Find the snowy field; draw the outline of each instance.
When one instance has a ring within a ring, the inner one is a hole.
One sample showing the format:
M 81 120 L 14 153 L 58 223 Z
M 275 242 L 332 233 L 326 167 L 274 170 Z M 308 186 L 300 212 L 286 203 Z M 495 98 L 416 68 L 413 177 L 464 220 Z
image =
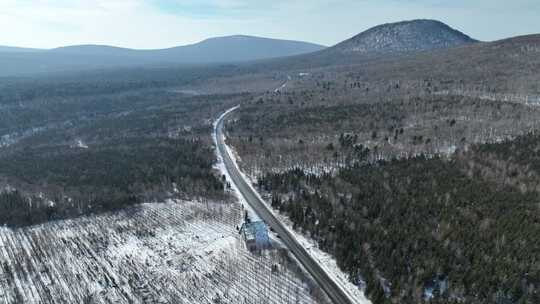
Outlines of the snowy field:
M 271 251 L 261 255 L 253 255 L 246 250 L 235 229 L 241 220 L 242 212 L 240 204 L 229 204 L 171 201 L 163 204 L 145 204 L 136 208 L 116 213 L 55 222 L 28 228 L 16 229 L 0 228 L 0 303 L 277 303 L 316 303 L 315 296 L 311 294 L 307 283 L 286 267 L 287 258 L 278 251 Z

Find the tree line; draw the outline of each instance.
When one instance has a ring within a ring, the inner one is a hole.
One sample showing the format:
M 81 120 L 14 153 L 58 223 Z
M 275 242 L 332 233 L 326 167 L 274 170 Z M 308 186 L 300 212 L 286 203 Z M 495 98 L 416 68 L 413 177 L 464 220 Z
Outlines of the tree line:
M 341 169 L 336 175 L 325 174 L 318 176 L 298 169 L 280 173 L 268 173 L 259 182 L 260 189 L 272 194 L 272 206 L 290 217 L 296 227 L 315 239 L 321 248 L 335 256 L 340 267 L 347 272 L 354 283 L 366 281 L 366 294 L 376 303 L 418 303 L 427 300 L 427 290 L 434 287 L 435 303 L 538 303 L 540 283 L 540 243 L 536 241 L 540 233 L 539 194 L 535 192 L 523 192 L 511 187 L 500 187 L 489 182 L 468 177 L 456 161 L 420 156 L 412 159 L 383 161 L 374 164 L 358 165 Z M 446 282 L 447 289 L 439 282 Z

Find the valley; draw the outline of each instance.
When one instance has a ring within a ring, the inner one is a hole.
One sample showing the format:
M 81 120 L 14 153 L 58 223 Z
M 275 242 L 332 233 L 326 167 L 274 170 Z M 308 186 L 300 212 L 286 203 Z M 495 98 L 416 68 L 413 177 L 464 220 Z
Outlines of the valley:
M 56 58 L 103 58 L 66 68 L 61 61 L 45 71 L 8 74 L 0 82 L 0 303 L 404 303 L 540 304 L 540 204 L 538 155 L 540 120 L 540 35 L 528 35 L 483 43 L 439 21 L 422 19 L 378 25 L 331 47 L 245 36 L 216 38 L 192 46 L 208 59 L 198 61 L 174 53 L 181 50 L 154 50 L 163 57 L 146 61 L 144 51 L 89 45 L 47 51 L 0 48 L 0 65 L 4 58 L 41 58 L 44 52 Z M 250 252 L 244 225 L 263 220 L 271 244 Z

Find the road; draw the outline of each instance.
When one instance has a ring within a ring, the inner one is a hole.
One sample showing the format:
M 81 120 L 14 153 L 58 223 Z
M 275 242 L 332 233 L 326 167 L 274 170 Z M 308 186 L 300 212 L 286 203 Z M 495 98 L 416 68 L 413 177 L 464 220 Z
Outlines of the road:
M 223 129 L 225 118 L 237 108 L 233 108 L 222 115 L 216 123 L 214 132 L 216 137 L 218 154 L 222 157 L 225 167 L 230 177 L 245 200 L 263 221 L 269 226 L 278 234 L 285 245 L 312 276 L 335 304 L 350 304 L 354 303 L 348 295 L 325 271 L 306 251 L 289 231 L 274 215 L 260 197 L 244 178 L 240 172 L 234 160 L 229 153 L 229 151 L 226 147 Z
M 290 80 L 291 82 L 292 78 L 289 74 L 287 77 L 287 80 L 279 87 L 274 90 L 274 93 L 280 92 L 281 90 L 285 89 L 285 88 L 289 82 Z

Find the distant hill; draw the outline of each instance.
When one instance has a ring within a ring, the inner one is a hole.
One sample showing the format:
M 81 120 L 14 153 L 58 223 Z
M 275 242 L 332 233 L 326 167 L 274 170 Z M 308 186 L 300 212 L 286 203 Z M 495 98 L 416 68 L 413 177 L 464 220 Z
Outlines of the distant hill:
M 61 53 L 63 54 L 80 55 L 105 56 L 132 55 L 139 53 L 139 51 L 134 49 L 124 48 L 112 46 L 102 45 L 95 45 L 89 44 L 87 45 L 79 45 L 60 47 L 49 50 L 47 50 L 47 53 L 53 54 L 53 53 L 57 54 Z
M 325 48 L 324 46 L 305 42 L 272 39 L 249 36 L 236 35 L 223 37 L 211 38 L 195 44 L 164 49 L 150 50 L 138 50 L 108 46 L 94 45 L 85 45 L 62 47 L 48 51 L 54 53 L 64 53 L 82 55 L 117 56 L 119 55 L 136 57 L 150 61 L 156 61 L 195 64 L 196 63 L 237 62 L 296 55 L 318 51 Z
M 5 52 L 0 51 L 0 76 L 67 71 L 83 70 L 103 68 L 152 65 L 160 65 L 183 64 L 187 65 L 242 62 L 264 59 L 297 55 L 321 50 L 326 47 L 320 45 L 304 42 L 263 38 L 250 36 L 230 36 L 226 37 L 212 38 L 195 44 L 164 49 L 150 50 L 139 50 L 100 45 L 84 45 L 70 46 L 46 50 L 30 52 L 23 49 L 7 48 Z
M 316 72 L 331 69 L 332 73 L 336 75 L 343 73 L 354 73 L 355 77 L 365 82 L 379 83 L 389 80 L 414 83 L 422 83 L 427 79 L 440 80 L 442 84 L 434 85 L 433 90 L 458 89 L 470 91 L 479 91 L 503 93 L 512 93 L 536 96 L 540 96 L 540 42 L 540 34 L 508 38 L 491 42 L 468 43 L 460 46 L 413 52 L 399 53 L 387 53 L 375 55 L 352 53 L 332 53 L 330 49 L 312 54 L 302 55 L 289 58 L 269 60 L 253 66 L 251 71 L 279 71 L 283 73 L 304 72 Z
M 434 51 L 458 48 L 472 45 L 481 44 L 481 42 L 439 21 L 433 20 L 420 19 L 420 20 L 405 21 L 380 25 L 367 30 L 353 37 L 328 48 L 319 51 L 286 58 L 269 59 L 259 64 L 266 69 L 306 69 L 336 65 L 348 65 L 368 62 L 373 60 L 390 59 L 395 57 L 412 56 L 418 53 L 428 53 Z
M 187 46 L 174 48 L 165 50 L 161 50 L 162 56 L 174 58 L 177 57 L 188 58 L 192 61 L 205 62 L 249 61 L 261 59 L 290 56 L 314 52 L 326 48 L 320 45 L 303 42 L 284 40 L 279 40 L 247 36 L 228 36 L 230 37 L 211 38 L 200 43 Z
M 465 34 L 439 21 L 433 20 L 414 20 L 385 24 L 374 27 L 359 34 L 327 50 L 349 53 L 370 54 L 408 52 L 448 48 L 476 42 L 478 42 Z
M 372 80 L 393 79 L 401 79 L 405 81 L 428 79 L 442 79 L 449 83 L 467 90 L 476 90 L 501 93 L 508 92 L 530 94 L 540 96 L 540 38 L 540 34 L 508 38 L 492 42 L 482 42 L 454 48 L 436 50 L 402 57 L 382 58 L 362 65 L 361 73 Z
M 44 51 L 40 49 L 26 48 L 17 47 L 5 46 L 0 46 L 0 53 L 9 52 L 35 52 Z

